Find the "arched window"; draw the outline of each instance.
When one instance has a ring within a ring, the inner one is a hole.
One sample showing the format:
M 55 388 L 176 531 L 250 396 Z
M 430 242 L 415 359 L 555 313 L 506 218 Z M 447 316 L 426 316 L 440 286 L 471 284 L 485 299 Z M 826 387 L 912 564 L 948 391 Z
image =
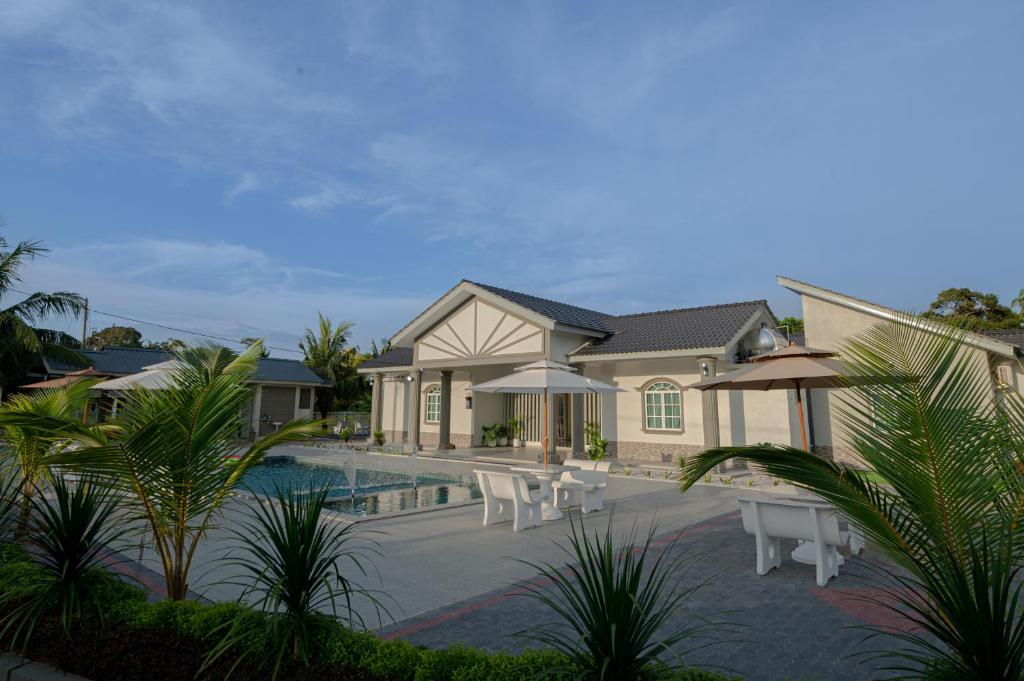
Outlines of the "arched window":
M 643 389 L 644 410 L 644 422 L 645 430 L 662 431 L 677 431 L 682 430 L 681 395 L 679 387 L 670 381 L 658 379 L 648 385 Z
M 425 423 L 440 423 L 441 391 L 440 386 L 435 385 L 430 387 L 426 390 L 425 411 Z

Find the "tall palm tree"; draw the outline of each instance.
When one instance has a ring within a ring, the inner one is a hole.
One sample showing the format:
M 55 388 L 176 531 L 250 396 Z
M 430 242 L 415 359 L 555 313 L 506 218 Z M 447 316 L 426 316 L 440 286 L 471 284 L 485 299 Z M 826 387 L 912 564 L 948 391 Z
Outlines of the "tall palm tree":
M 918 629 L 909 633 L 884 632 L 899 638 L 901 649 L 878 654 L 909 678 L 919 678 L 921 667 L 938 666 L 945 675 L 931 678 L 1004 680 L 1024 678 L 1024 628 L 1021 571 L 1024 547 L 1024 404 L 1019 394 L 994 386 L 990 369 L 976 352 L 964 347 L 962 331 L 951 329 L 932 334 L 903 319 L 872 328 L 843 347 L 849 389 L 843 398 L 839 421 L 855 454 L 878 475 L 815 457 L 789 447 L 758 446 L 709 450 L 693 458 L 684 467 L 684 486 L 688 487 L 719 463 L 738 455 L 773 476 L 786 479 L 823 497 L 859 526 L 899 568 L 893 571 L 879 570 L 885 593 L 879 602 L 909 618 Z
M 20 487 L 21 515 L 19 525 L 19 533 L 23 532 L 28 520 L 31 494 L 50 480 L 48 457 L 54 444 L 49 426 L 21 425 L 5 425 L 0 421 L 0 428 L 3 432 L 7 455 L 12 458 L 21 481 Z M 30 415 L 53 422 L 80 421 L 86 409 L 90 389 L 96 380 L 81 380 L 59 389 L 38 390 L 30 394 L 16 394 L 0 406 L 0 414 Z
M 255 343 L 239 356 L 222 347 L 207 345 L 187 349 L 177 354 L 181 366 L 169 374 L 168 384 L 159 390 L 132 389 L 124 396 L 113 428 L 109 431 L 17 410 L 0 412 L 0 424 L 48 429 L 53 440 L 72 439 L 79 446 L 75 451 L 50 455 L 48 463 L 114 480 L 137 508 L 145 522 L 164 573 L 168 597 L 177 601 L 187 597 L 191 564 L 200 539 L 215 524 L 230 493 L 247 470 L 260 461 L 267 450 L 279 444 L 309 435 L 320 426 L 305 419 L 290 423 L 241 451 L 236 436 L 240 417 L 252 397 L 247 382 L 257 368 L 263 344 Z
M 316 407 L 322 419 L 326 417 L 331 408 L 336 387 L 342 379 L 346 377 L 346 369 L 350 368 L 353 357 L 356 353 L 355 349 L 346 347 L 352 327 L 351 322 L 343 321 L 334 326 L 329 318 L 318 312 L 319 322 L 317 330 L 306 329 L 303 340 L 299 342 L 298 346 L 305 356 L 304 363 L 322 378 L 331 382 L 331 386 L 317 387 L 316 392 Z
M 28 294 L 17 303 L 7 304 L 7 298 L 21 295 L 13 289 L 21 281 L 20 272 L 27 262 L 48 251 L 37 241 L 22 241 L 11 247 L 4 238 L 0 235 L 0 398 L 4 389 L 18 384 L 27 370 L 31 359 L 46 352 L 58 358 L 78 363 L 83 360 L 77 355 L 55 342 L 68 339 L 66 335 L 34 328 L 41 320 L 55 316 L 76 317 L 84 307 L 84 299 L 76 293 L 66 292 L 43 293 L 39 292 Z M 0 228 L 5 225 L 0 220 Z

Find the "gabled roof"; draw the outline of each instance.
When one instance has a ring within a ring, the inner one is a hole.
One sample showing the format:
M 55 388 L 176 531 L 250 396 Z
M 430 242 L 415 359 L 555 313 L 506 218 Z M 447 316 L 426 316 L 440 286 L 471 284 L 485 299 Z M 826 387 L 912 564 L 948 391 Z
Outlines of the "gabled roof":
M 597 355 L 634 353 L 725 347 L 750 324 L 755 316 L 764 313 L 773 316 L 765 300 L 753 301 L 669 310 L 611 317 L 606 318 L 611 330 L 610 335 L 591 342 L 572 353 L 573 357 L 584 357 Z
M 395 335 L 392 341 L 411 344 L 417 329 L 427 328 L 473 295 L 499 298 L 518 307 L 523 313 L 545 321 L 549 328 L 564 327 L 595 338 L 570 354 L 580 358 L 655 352 L 667 352 L 724 348 L 759 318 L 775 319 L 766 301 L 762 300 L 625 315 L 614 315 L 537 296 L 464 279 Z M 409 366 L 413 363 L 412 347 L 403 347 L 362 364 L 360 371 Z
M 110 347 L 99 350 L 77 350 L 100 374 L 118 377 L 139 373 L 146 367 L 170 360 L 175 357 L 173 352 L 158 349 L 115 347 Z M 324 385 L 329 384 L 298 360 L 271 358 L 260 358 L 256 372 L 249 382 L 262 383 L 284 383 L 291 384 Z M 68 373 L 82 369 L 51 358 L 45 358 L 44 362 L 49 373 Z
M 590 330 L 606 332 L 613 331 L 608 322 L 610 316 L 600 312 L 523 293 L 463 279 L 462 281 L 479 287 L 509 301 L 550 319 L 558 323 Z
M 776 280 L 780 285 L 802 295 L 807 295 L 873 316 L 887 320 L 906 319 L 907 313 L 811 284 L 779 275 Z M 987 332 L 966 332 L 963 337 L 966 344 L 1006 357 L 1014 357 L 1021 352 L 1021 346 Z M 945 327 L 942 322 L 916 317 L 912 323 L 917 327 L 928 331 L 939 332 Z M 1015 330 L 993 330 L 993 333 L 1000 331 L 1016 331 Z

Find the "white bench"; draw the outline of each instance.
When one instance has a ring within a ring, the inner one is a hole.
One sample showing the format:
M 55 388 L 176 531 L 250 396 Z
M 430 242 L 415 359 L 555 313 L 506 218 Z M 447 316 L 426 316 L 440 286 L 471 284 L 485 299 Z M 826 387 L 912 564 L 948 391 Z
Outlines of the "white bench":
M 519 531 L 531 527 L 540 526 L 542 522 L 541 507 L 542 494 L 538 492 L 530 492 L 525 476 L 504 472 L 475 470 L 484 500 L 484 514 L 483 525 L 487 526 L 501 522 L 513 521 L 513 531 Z
M 582 495 L 582 511 L 586 513 L 603 510 L 603 493 L 607 486 L 611 462 L 584 460 L 573 460 L 566 465 L 576 466 L 579 470 L 571 470 L 563 472 L 559 480 L 552 483 L 555 499 L 555 506 L 560 508 L 579 504 L 578 495 Z
M 846 539 L 840 531 L 838 512 L 827 504 L 792 500 L 759 498 L 739 498 L 744 531 L 755 536 L 757 556 L 757 574 L 764 575 L 781 564 L 780 539 L 785 538 L 813 542 L 813 554 L 817 572 L 817 586 L 824 587 L 831 578 L 838 576 L 841 559 L 838 549 Z
M 553 481 L 552 486 L 554 494 L 554 506 L 560 509 L 578 504 L 577 494 L 582 494 L 582 513 L 603 510 L 603 494 L 599 486 L 574 479 L 570 476 L 570 472 L 564 472 L 559 480 Z

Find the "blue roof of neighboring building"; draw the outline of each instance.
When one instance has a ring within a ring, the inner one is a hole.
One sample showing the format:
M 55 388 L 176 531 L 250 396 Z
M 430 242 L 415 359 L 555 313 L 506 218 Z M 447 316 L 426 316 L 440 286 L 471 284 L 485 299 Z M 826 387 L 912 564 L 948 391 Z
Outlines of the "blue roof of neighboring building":
M 77 350 L 97 371 L 112 376 L 123 376 L 141 372 L 148 366 L 154 365 L 174 358 L 174 353 L 165 350 L 141 348 L 111 347 L 98 350 Z M 250 382 L 263 383 L 280 383 L 325 385 L 329 383 L 298 360 L 271 358 L 261 358 L 256 372 Z M 62 374 L 80 370 L 85 367 L 71 365 L 52 358 L 46 358 L 45 362 L 48 373 Z

